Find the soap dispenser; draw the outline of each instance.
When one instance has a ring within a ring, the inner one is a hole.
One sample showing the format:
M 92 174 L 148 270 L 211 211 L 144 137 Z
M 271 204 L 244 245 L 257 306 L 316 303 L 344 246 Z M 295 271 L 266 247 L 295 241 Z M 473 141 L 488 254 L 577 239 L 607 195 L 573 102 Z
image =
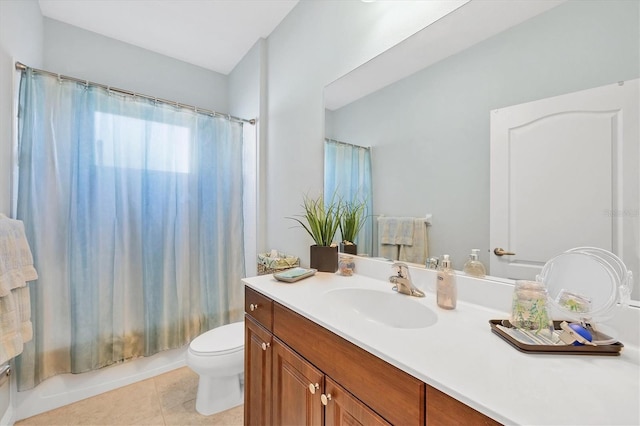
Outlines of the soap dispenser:
M 468 275 L 481 278 L 485 277 L 486 273 L 486 269 L 484 265 L 480 262 L 479 257 L 480 249 L 472 249 L 468 259 L 463 268 L 463 272 Z
M 456 276 L 451 266 L 451 261 L 448 255 L 444 254 L 442 257 L 437 274 L 437 305 L 441 308 L 451 310 L 456 308 L 457 300 L 457 293 Z

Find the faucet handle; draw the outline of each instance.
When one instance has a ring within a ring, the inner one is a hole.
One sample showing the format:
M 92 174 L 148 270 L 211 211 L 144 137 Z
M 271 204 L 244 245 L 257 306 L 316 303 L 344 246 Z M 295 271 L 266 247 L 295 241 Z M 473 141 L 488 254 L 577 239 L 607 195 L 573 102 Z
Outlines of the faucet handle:
M 399 277 L 408 278 L 409 276 L 409 271 L 408 267 L 405 263 L 401 262 L 393 262 L 392 267 Z
M 425 265 L 427 269 L 437 269 L 439 262 L 438 258 L 434 257 L 430 257 L 432 258 L 427 259 L 426 265 Z

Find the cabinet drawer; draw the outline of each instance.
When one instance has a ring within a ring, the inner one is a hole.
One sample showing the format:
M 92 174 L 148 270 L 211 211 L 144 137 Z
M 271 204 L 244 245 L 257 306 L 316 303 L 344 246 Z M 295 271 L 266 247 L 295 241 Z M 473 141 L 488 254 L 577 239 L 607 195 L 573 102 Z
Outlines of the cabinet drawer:
M 269 331 L 272 331 L 273 317 L 273 300 L 250 288 L 245 286 L 245 307 L 244 307 L 246 314 L 253 318 Z
M 274 302 L 274 315 L 273 329 L 276 336 L 345 388 L 349 392 L 374 410 L 388 422 L 398 425 L 424 425 L 426 417 L 425 410 L 425 384 L 417 379 L 300 315 Z

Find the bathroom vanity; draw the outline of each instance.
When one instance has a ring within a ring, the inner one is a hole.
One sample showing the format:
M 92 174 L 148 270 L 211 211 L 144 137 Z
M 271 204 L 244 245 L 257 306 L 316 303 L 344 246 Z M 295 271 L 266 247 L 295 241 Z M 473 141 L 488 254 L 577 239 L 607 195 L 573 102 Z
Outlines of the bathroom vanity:
M 245 368 L 245 423 L 250 425 L 281 424 L 309 424 L 316 425 L 350 424 L 354 420 L 363 425 L 407 424 L 425 424 L 427 416 L 435 424 L 497 424 L 496 422 L 417 379 L 247 286 L 245 294 L 245 306 L 247 314 L 245 320 L 246 357 Z
M 278 282 L 269 275 L 245 279 L 245 425 L 282 424 L 399 424 L 637 424 L 640 419 L 638 406 L 640 366 L 637 347 L 626 347 L 620 357 L 530 355 L 519 352 L 491 333 L 488 320 L 506 317 L 507 304 L 503 312 L 462 300 L 455 311 L 438 310 L 430 284 L 432 271 L 412 272 L 415 281 L 427 291 L 427 297 L 419 299 L 394 293 L 382 272 L 390 272 L 389 263 L 361 260 L 356 270 L 374 269 L 376 278 L 357 274 L 348 278 L 324 272 L 293 284 Z M 480 288 L 491 284 L 484 280 L 473 280 L 477 287 L 467 292 L 464 278 L 461 283 L 461 294 L 488 293 Z M 579 410 L 568 410 L 567 405 L 579 404 Z

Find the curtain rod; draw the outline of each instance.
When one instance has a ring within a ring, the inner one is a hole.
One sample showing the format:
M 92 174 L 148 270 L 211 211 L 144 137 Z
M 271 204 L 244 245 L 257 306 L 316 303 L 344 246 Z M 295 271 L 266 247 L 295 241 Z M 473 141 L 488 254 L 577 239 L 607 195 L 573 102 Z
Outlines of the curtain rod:
M 185 104 L 138 93 L 101 84 L 73 77 L 66 76 L 56 73 L 44 70 L 29 67 L 19 62 L 15 62 L 15 69 L 23 72 L 29 69 L 37 73 L 49 75 L 56 77 L 60 80 L 68 80 L 83 84 L 86 86 L 94 86 L 103 88 L 110 91 L 130 96 L 143 98 L 157 102 L 175 106 L 175 107 L 188 109 L 193 111 L 196 113 L 200 113 L 212 116 L 216 116 L 225 118 L 230 121 L 246 123 L 253 125 L 256 125 L 256 119 L 246 119 L 225 114 L 214 111 Z
M 325 141 L 328 141 L 333 142 L 339 144 L 350 146 L 354 147 L 361 148 L 368 150 L 370 150 L 370 147 L 368 146 L 362 146 L 346 142 L 344 142 L 337 140 L 329 138 L 325 138 Z

